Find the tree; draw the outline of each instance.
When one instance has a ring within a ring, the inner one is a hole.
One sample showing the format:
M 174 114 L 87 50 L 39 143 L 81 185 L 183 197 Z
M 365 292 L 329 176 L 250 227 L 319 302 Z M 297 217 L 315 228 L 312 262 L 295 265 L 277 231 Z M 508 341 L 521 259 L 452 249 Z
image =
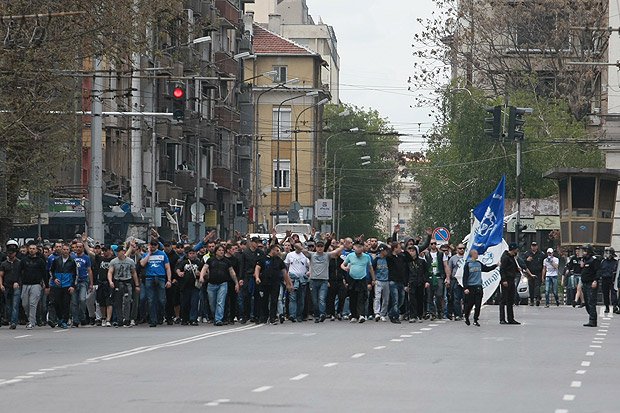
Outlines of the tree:
M 182 0 L 122 0 L 16 0 L 0 4 L 0 16 L 46 15 L 39 18 L 4 18 L 0 31 L 5 45 L 0 51 L 0 121 L 0 240 L 5 240 L 15 220 L 22 220 L 40 211 L 52 188 L 60 183 L 57 179 L 61 171 L 79 162 L 81 154 L 81 137 L 82 119 L 74 113 L 90 105 L 90 83 L 93 73 L 89 71 L 90 61 L 94 56 L 100 56 L 116 68 L 130 74 L 132 52 L 146 53 L 154 39 L 145 34 L 180 21 Z M 29 194 L 31 199 L 37 198 L 43 200 L 36 205 L 20 202 L 20 194 Z M 128 100 L 132 92 L 115 90 L 118 98 Z M 61 15 L 66 12 L 81 13 Z
M 586 64 L 599 62 L 605 59 L 609 36 L 608 25 L 608 2 L 595 0 L 575 1 L 571 0 L 521 1 L 469 0 L 434 0 L 438 10 L 431 19 L 424 21 L 419 19 L 425 30 L 415 35 L 414 54 L 423 60 L 416 66 L 412 78 L 419 87 L 441 88 L 448 78 L 464 80 L 466 85 L 474 85 L 482 89 L 486 96 L 504 96 L 516 90 L 526 91 L 542 96 L 564 101 L 575 118 L 579 120 L 592 111 L 592 107 L 600 108 L 601 74 L 600 66 Z M 574 60 L 582 65 L 570 64 Z
M 429 148 L 426 154 L 428 165 L 411 165 L 411 171 L 420 182 L 422 203 L 419 213 L 413 221 L 420 230 L 423 223 L 447 226 L 460 238 L 469 233 L 470 211 L 494 189 L 502 174 L 507 176 L 507 198 L 515 198 L 515 182 L 516 160 L 514 143 L 505 141 L 489 141 L 484 132 L 485 106 L 494 106 L 497 102 L 485 100 L 483 91 L 471 88 L 466 91 L 455 91 L 448 87 L 444 92 L 437 125 L 429 136 Z M 588 141 L 586 125 L 572 117 L 565 102 L 555 99 L 545 99 L 525 93 L 517 93 L 509 99 L 514 106 L 533 107 L 534 113 L 526 118 L 525 139 L 523 143 L 522 196 L 536 198 L 546 197 L 557 193 L 556 182 L 542 179 L 543 172 L 556 167 L 602 167 L 603 157 L 595 142 Z
M 397 189 L 395 178 L 398 154 L 398 136 L 389 126 L 387 120 L 383 119 L 376 110 L 367 110 L 350 105 L 330 105 L 325 108 L 324 116 L 325 123 L 329 129 L 329 133 L 323 133 L 323 149 L 328 138 L 327 150 L 327 178 L 329 194 L 340 194 L 341 214 L 339 232 L 341 236 L 350 236 L 362 234 L 366 236 L 376 236 L 381 233 L 378 227 L 381 207 L 386 207 Z M 336 152 L 336 185 L 334 189 L 333 163 Z M 370 164 L 362 167 L 362 156 L 370 156 Z M 357 146 L 355 142 L 366 142 L 366 146 Z M 352 132 L 345 132 L 355 128 L 359 130 Z M 338 211 L 336 198 L 336 213 Z

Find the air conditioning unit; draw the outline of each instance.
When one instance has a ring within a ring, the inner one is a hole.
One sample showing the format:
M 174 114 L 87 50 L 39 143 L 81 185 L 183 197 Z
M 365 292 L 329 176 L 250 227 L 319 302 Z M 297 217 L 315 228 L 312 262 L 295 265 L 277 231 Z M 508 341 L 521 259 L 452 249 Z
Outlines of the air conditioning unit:
M 601 117 L 597 115 L 589 115 L 588 118 L 588 124 L 591 126 L 600 126 L 601 124 Z
M 209 189 L 216 190 L 218 189 L 218 184 L 215 182 L 208 182 L 207 184 L 209 188 Z

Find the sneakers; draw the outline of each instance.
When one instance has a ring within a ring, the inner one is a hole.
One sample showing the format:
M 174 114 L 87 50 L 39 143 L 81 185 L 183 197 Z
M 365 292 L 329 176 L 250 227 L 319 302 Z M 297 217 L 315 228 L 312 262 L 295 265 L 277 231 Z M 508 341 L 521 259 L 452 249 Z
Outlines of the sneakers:
M 130 320 L 130 324 L 129 325 L 130 327 L 134 327 L 136 324 L 135 320 Z
M 325 314 L 321 314 L 319 320 L 320 322 L 324 322 L 326 320 L 326 316 Z
M 217 321 L 216 323 L 215 321 L 215 326 L 223 326 L 223 322 L 221 321 Z
M 15 323 L 11 323 L 9 328 L 12 330 L 15 330 L 16 329 L 16 325 Z
M 620 307 L 616 306 L 614 306 L 613 313 L 616 314 L 620 314 Z
M 358 323 L 360 323 L 360 324 L 365 322 L 366 321 L 366 317 L 364 316 L 360 316 Z
M 358 321 L 355 317 L 351 317 L 350 320 L 351 323 L 357 323 Z
M 476 320 L 474 320 L 473 325 L 479 327 L 480 327 L 480 325 L 478 321 Z
M 462 317 L 458 316 L 457 315 L 454 319 L 455 322 L 462 321 Z
M 383 322 L 387 322 L 387 318 L 385 316 L 381 316 L 380 319 Z M 396 321 L 401 321 L 397 318 L 395 318 Z
M 520 325 L 521 323 L 515 320 L 510 320 L 512 321 L 508 321 L 508 324 L 513 325 Z
M 30 323 L 29 322 L 26 326 L 27 331 L 28 330 L 32 330 L 34 327 L 34 325 Z
M 61 321 L 58 326 L 62 329 L 68 329 L 69 327 L 67 323 L 63 321 Z
M 320 318 L 316 318 L 313 320 L 315 321 L 313 322 L 318 324 L 320 322 L 319 319 Z
M 545 308 L 549 308 L 549 304 L 547 304 L 546 303 Z
M 391 318 L 390 321 L 395 324 L 401 324 L 401 320 L 400 322 L 399 318 Z M 382 321 L 386 321 L 385 317 L 382 317 Z
M 380 321 L 380 317 L 381 318 L 379 314 L 375 314 L 374 319 L 376 322 Z
M 465 319 L 465 324 L 468 326 L 471 324 L 469 319 L 467 316 Z M 501 325 L 501 322 L 500 323 Z
M 192 326 L 197 326 L 199 325 L 198 321 L 194 320 L 195 321 L 191 321 L 189 324 Z
M 409 319 L 409 323 L 415 323 L 417 322 L 417 318 L 413 317 Z
M 279 320 L 280 324 L 283 324 L 285 320 L 285 316 L 282 314 L 279 315 Z

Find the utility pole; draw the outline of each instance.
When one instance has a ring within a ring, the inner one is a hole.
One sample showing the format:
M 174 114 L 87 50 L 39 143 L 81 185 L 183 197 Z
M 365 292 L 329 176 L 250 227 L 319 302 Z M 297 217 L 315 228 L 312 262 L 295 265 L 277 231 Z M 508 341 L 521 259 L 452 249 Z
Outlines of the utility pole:
M 102 175 L 103 167 L 102 138 L 103 127 L 102 126 L 102 92 L 104 87 L 102 78 L 95 74 L 93 82 L 91 97 L 92 101 L 91 134 L 91 171 L 89 183 L 89 220 L 90 226 L 89 231 L 93 239 L 104 243 L 103 210 L 103 195 L 102 191 L 103 181 Z M 95 57 L 94 61 L 95 71 L 101 66 L 102 62 L 100 57 Z
M 141 124 L 141 119 L 137 117 L 132 117 L 131 124 L 131 174 L 130 178 L 131 194 L 131 212 L 139 212 L 143 209 L 142 196 L 142 188 L 143 184 L 142 175 L 143 171 L 142 164 L 142 147 Z M 141 108 L 140 77 L 132 77 L 132 108 L 134 112 L 139 112 Z M 134 53 L 132 58 L 135 72 L 134 74 L 138 74 L 140 67 L 140 57 L 138 53 Z M 155 132 L 155 123 L 153 126 Z

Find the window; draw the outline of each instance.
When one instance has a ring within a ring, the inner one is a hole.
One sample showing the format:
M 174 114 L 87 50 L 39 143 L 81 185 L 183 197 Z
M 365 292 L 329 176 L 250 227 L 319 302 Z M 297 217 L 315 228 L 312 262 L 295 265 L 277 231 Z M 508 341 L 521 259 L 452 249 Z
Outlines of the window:
M 290 139 L 291 137 L 292 122 L 291 121 L 291 107 L 282 107 L 280 112 L 279 119 L 279 129 L 278 126 L 278 107 L 273 108 L 273 117 L 272 121 L 273 129 L 273 140 L 284 139 Z
M 287 66 L 275 66 L 274 65 L 273 70 L 277 72 L 274 78 L 274 82 L 277 83 L 282 83 L 287 82 Z
M 278 161 L 273 159 L 273 187 L 276 188 L 278 187 L 286 189 L 290 189 L 290 172 L 291 165 L 290 160 L 282 160 L 282 158 L 279 162 L 279 169 L 278 166 Z

